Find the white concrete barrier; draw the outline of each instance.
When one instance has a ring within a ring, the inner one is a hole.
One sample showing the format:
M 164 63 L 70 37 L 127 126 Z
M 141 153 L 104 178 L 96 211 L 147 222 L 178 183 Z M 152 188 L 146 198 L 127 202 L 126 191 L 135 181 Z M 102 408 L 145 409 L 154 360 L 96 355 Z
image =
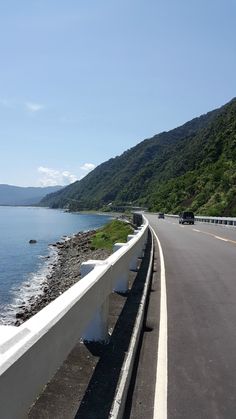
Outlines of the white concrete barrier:
M 85 275 L 81 280 L 34 316 L 19 327 L 2 326 L 0 330 L 1 334 L 0 339 L 0 418 L 9 419 L 19 419 L 27 417 L 28 410 L 45 385 L 52 377 L 81 337 L 90 340 L 106 340 L 108 336 L 107 322 L 108 308 L 108 297 L 113 290 L 126 291 L 128 286 L 128 271 L 136 265 L 137 258 L 141 256 L 146 244 L 149 223 L 145 222 L 127 243 L 117 246 L 117 250 L 108 258 L 104 261 L 89 261 L 82 265 L 82 274 Z

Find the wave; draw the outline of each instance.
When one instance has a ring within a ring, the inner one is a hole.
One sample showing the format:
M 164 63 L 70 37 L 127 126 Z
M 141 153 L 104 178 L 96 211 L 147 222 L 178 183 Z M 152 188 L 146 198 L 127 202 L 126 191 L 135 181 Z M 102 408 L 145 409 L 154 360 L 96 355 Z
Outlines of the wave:
M 18 287 L 13 287 L 9 290 L 12 297 L 11 302 L 2 307 L 1 306 L 0 325 L 14 325 L 16 318 L 16 314 L 23 306 L 27 307 L 34 298 L 38 296 L 43 294 L 43 289 L 46 284 L 47 277 L 52 273 L 52 270 L 58 260 L 58 249 L 54 246 L 49 246 L 49 253 L 45 256 L 39 255 L 39 257 L 42 261 L 39 270 L 36 272 L 30 273 L 25 281 Z

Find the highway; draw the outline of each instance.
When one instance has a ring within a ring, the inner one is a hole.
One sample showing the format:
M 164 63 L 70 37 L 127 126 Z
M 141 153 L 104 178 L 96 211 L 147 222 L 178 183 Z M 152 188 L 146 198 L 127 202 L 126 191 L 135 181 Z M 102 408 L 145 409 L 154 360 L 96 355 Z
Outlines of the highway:
M 178 220 L 173 218 L 158 219 L 157 215 L 145 214 L 159 241 L 156 245 L 159 256 L 158 270 L 159 288 L 155 294 L 156 306 L 160 315 L 159 334 L 154 329 L 159 329 L 157 324 L 153 330 L 158 357 L 153 356 L 151 368 L 149 358 L 141 351 L 140 361 L 145 364 L 140 369 L 142 377 L 137 376 L 142 384 L 142 389 L 146 388 L 143 382 L 151 383 L 153 374 L 157 377 L 152 392 L 149 387 L 146 396 L 144 390 L 144 399 L 148 400 L 152 398 L 154 407 L 152 413 L 145 411 L 145 403 L 140 399 L 141 395 L 137 382 L 133 395 L 133 405 L 129 417 L 134 418 L 142 417 L 160 419 L 236 419 L 236 228 L 211 225 L 197 222 L 193 225 L 179 225 Z M 144 332 L 144 352 L 153 351 L 154 340 L 148 347 Z

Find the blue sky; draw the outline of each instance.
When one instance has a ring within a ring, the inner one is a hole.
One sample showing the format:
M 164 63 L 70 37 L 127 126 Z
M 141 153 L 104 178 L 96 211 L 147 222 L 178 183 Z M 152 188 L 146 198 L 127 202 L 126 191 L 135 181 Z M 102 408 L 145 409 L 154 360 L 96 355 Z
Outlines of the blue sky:
M 222 105 L 236 96 L 236 0 L 102 0 L 96 1 L 66 0 L 9 0 L 0 2 L 0 182 L 24 186 L 52 185 L 56 183 L 66 184 L 82 177 L 92 168 L 132 147 L 142 140 L 162 131 L 171 129 L 197 116 Z

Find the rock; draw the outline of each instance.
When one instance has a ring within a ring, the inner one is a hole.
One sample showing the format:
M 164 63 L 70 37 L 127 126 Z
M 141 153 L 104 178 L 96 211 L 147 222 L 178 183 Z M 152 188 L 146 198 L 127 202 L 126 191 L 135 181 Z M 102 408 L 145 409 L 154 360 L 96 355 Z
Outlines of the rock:
M 37 243 L 37 240 L 33 239 L 30 239 L 29 242 L 29 244 L 33 244 Z
M 16 319 L 17 319 L 25 317 L 24 316 L 24 312 L 20 312 L 16 313 L 16 317 L 15 315 Z
M 57 243 L 51 243 L 49 246 L 57 249 L 58 258 L 56 264 L 52 263 L 50 265 L 50 273 L 46 277 L 44 282 L 42 283 L 41 288 L 42 294 L 38 296 L 31 296 L 28 301 L 29 307 L 25 308 L 22 302 L 16 317 L 14 325 L 18 326 L 35 314 L 65 291 L 79 280 L 81 279 L 80 272 L 80 267 L 82 262 L 91 259 L 105 259 L 110 255 L 110 251 L 99 249 L 100 250 L 90 249 L 91 243 L 90 239 L 94 232 L 90 232 L 82 233 L 82 232 L 65 242 L 58 241 Z

